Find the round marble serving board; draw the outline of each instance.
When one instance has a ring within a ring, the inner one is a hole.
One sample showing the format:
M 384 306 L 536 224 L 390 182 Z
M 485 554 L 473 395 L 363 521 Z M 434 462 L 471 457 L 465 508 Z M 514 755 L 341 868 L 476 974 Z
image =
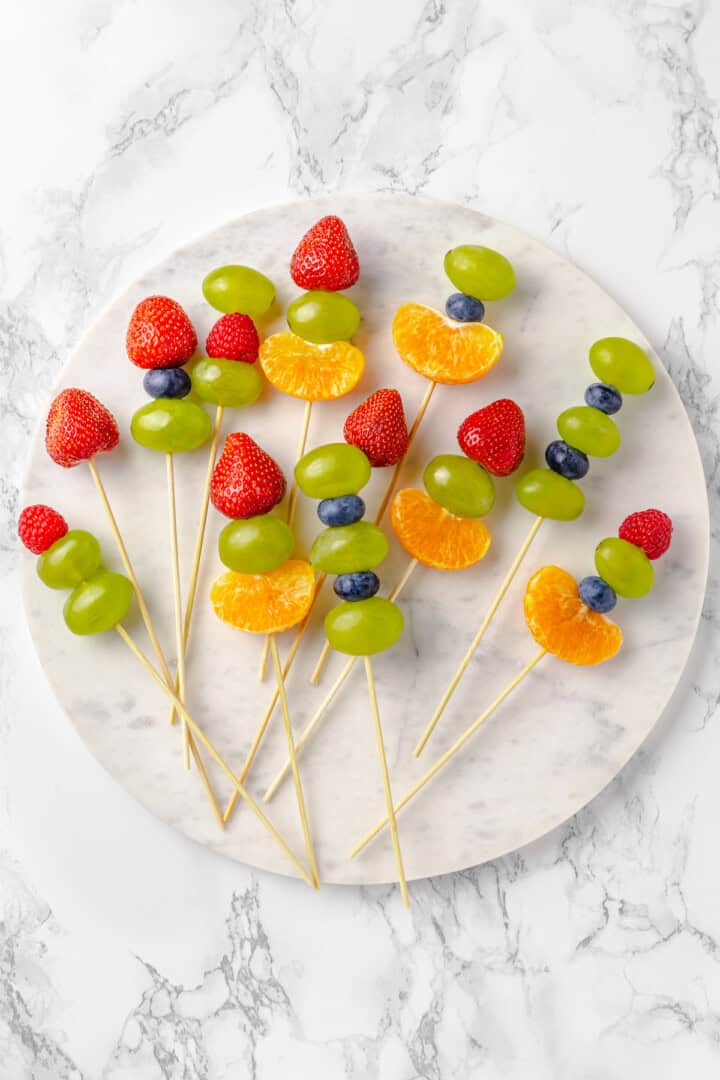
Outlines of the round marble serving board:
M 513 497 L 513 478 L 497 480 L 497 505 L 486 520 L 494 536 L 490 553 L 477 567 L 451 575 L 418 568 L 402 599 L 407 631 L 397 646 L 374 661 L 394 792 L 399 797 L 537 651 L 521 615 L 523 590 L 530 573 L 545 562 L 557 563 L 580 577 L 593 571 L 593 549 L 630 511 L 659 505 L 676 523 L 672 550 L 656 566 L 656 587 L 643 601 L 620 602 L 615 613 L 626 639 L 619 657 L 597 668 L 576 668 L 548 656 L 461 753 L 398 818 L 408 878 L 418 878 L 476 865 L 539 838 L 581 808 L 615 776 L 655 725 L 678 682 L 696 633 L 706 578 L 709 525 L 704 479 L 693 433 L 679 396 L 657 357 L 657 383 L 649 395 L 628 399 L 617 418 L 624 444 L 612 459 L 594 460 L 584 484 L 588 508 L 576 524 L 545 523 L 455 698 L 419 762 L 411 750 L 533 520 Z M 576 267 L 519 231 L 464 208 L 402 195 L 330 195 L 254 212 L 181 249 L 131 287 L 88 332 L 68 362 L 58 387 L 86 387 L 113 409 L 121 430 L 121 447 L 97 460 L 169 660 L 174 656 L 165 461 L 134 444 L 128 432 L 132 414 L 145 400 L 141 372 L 127 361 L 123 337 L 133 305 L 151 292 L 172 295 L 188 310 L 202 343 L 217 314 L 204 301 L 199 284 L 209 270 L 223 263 L 244 262 L 262 269 L 277 285 L 278 301 L 260 331 L 265 335 L 284 326 L 283 311 L 298 291 L 288 275 L 289 257 L 299 237 L 321 214 L 338 213 L 347 222 L 360 256 L 363 276 L 351 292 L 364 317 L 356 342 L 366 353 L 367 369 L 359 388 L 342 400 L 314 406 L 308 447 L 340 439 L 346 413 L 379 386 L 397 386 L 412 419 L 427 384 L 399 361 L 391 343 L 391 319 L 398 304 L 411 299 L 441 308 L 451 288 L 441 267 L 444 250 L 463 242 L 484 243 L 505 253 L 516 267 L 518 286 L 508 299 L 488 306 L 487 321 L 506 335 L 504 357 L 486 379 L 467 387 L 438 387 L 404 470 L 401 485 L 419 484 L 423 465 L 434 453 L 456 450 L 455 431 L 466 414 L 499 397 L 512 396 L 526 411 L 529 467 L 540 462 L 560 410 L 580 402 L 592 376 L 587 360 L 588 346 L 600 336 L 621 335 L 650 346 L 617 303 Z M 61 615 L 65 594 L 49 592 L 36 578 L 34 558 L 24 557 L 25 599 L 30 628 L 45 672 L 81 736 L 103 766 L 155 815 L 194 839 L 235 859 L 287 875 L 294 870 L 251 813 L 241 807 L 226 830 L 219 830 L 195 771 L 183 770 L 178 728 L 169 729 L 166 699 L 114 634 L 80 640 L 66 633 Z M 370 884 L 395 880 L 394 862 L 387 833 L 351 862 L 348 850 L 385 810 L 363 669 L 359 664 L 300 761 L 321 876 L 325 882 Z M 273 686 L 256 678 L 262 639 L 234 631 L 215 617 L 206 596 L 219 568 L 216 537 L 225 520 L 211 509 L 188 665 L 190 710 L 229 762 L 239 768 Z M 87 469 L 60 470 L 46 457 L 40 424 L 24 489 L 26 502 L 47 502 L 100 537 L 108 566 L 122 568 Z M 224 431 L 247 430 L 291 475 L 303 405 L 268 388 L 259 403 L 244 411 L 227 411 Z M 334 654 L 319 689 L 307 679 L 323 641 L 322 616 L 335 597 L 327 586 L 287 684 L 294 726 L 304 726 L 345 659 Z M 183 582 L 188 578 L 207 454 L 204 450 L 176 459 Z M 281 720 L 276 716 L 248 783 L 258 797 L 286 756 Z M 267 811 L 299 855 L 303 846 L 291 784 L 286 784 Z M 299 553 L 305 553 L 319 528 L 315 502 L 300 496 L 296 529 Z M 408 559 L 392 538 L 390 556 L 380 569 L 385 588 L 395 584 Z M 377 469 L 364 495 L 372 517 L 390 474 Z M 149 653 L 144 628 L 136 612 L 128 627 Z M 212 764 L 209 770 L 224 803 L 231 790 Z M 280 639 L 285 654 L 292 631 Z

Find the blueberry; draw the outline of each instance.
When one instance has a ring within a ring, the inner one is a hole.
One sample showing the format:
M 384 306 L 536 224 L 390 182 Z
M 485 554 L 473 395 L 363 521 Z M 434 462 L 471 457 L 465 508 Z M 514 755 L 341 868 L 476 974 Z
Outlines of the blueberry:
M 184 398 L 190 392 L 192 384 L 190 376 L 180 367 L 164 369 L 152 369 L 147 371 L 143 379 L 143 386 L 148 395 L 154 398 Z
M 599 613 L 606 613 L 610 611 L 616 606 L 617 600 L 616 593 L 606 581 L 598 576 L 588 576 L 581 581 L 578 589 L 581 600 L 592 610 Z
M 333 587 L 337 596 L 346 601 L 357 601 L 367 599 L 374 596 L 378 592 L 380 585 L 380 581 L 377 575 L 372 571 L 360 571 L 340 575 L 335 580 Z
M 602 383 L 594 383 L 587 388 L 584 397 L 586 404 L 596 408 L 608 415 L 616 414 L 621 408 L 623 403 L 622 394 L 613 387 Z
M 564 477 L 572 480 L 584 477 L 589 469 L 589 461 L 587 455 L 581 451 L 569 445 L 564 440 L 555 440 L 546 447 L 545 458 L 548 465 L 552 470 Z
M 362 519 L 365 512 L 365 504 L 362 498 L 355 494 L 322 499 L 317 508 L 318 516 L 323 524 L 330 527 L 337 527 L 352 524 Z
M 447 299 L 445 307 L 446 313 L 452 320 L 463 322 L 480 322 L 484 319 L 485 308 L 482 302 L 463 293 L 454 293 Z

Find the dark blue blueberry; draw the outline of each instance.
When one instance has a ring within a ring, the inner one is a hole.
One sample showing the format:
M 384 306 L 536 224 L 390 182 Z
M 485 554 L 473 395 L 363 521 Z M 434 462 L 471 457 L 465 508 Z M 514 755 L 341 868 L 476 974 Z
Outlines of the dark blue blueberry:
M 616 593 L 606 581 L 598 576 L 587 576 L 580 583 L 578 589 L 581 600 L 593 611 L 603 614 L 609 612 L 616 606 L 617 600 Z
M 375 572 L 367 570 L 343 574 L 336 577 L 333 587 L 337 596 L 346 601 L 359 601 L 372 597 L 379 591 L 380 581 Z
M 571 446 L 562 440 L 555 440 L 546 447 L 545 458 L 548 465 L 552 470 L 564 477 L 572 480 L 579 479 L 585 476 L 589 469 L 589 461 L 587 455 L 581 451 Z
M 322 500 L 318 505 L 317 514 L 323 524 L 329 527 L 337 527 L 352 524 L 362 519 L 365 512 L 365 504 L 362 498 L 355 494 L 350 494 Z
M 154 398 L 184 398 L 190 392 L 192 384 L 190 376 L 182 368 L 153 369 L 147 371 L 143 379 L 143 386 L 148 395 Z
M 482 302 L 472 297 L 462 293 L 454 293 L 447 299 L 445 307 L 446 313 L 452 320 L 463 322 L 482 322 L 485 312 L 485 308 Z
M 584 397 L 586 404 L 596 408 L 608 415 L 616 414 L 621 408 L 623 403 L 622 394 L 613 387 L 602 383 L 594 383 L 587 388 Z

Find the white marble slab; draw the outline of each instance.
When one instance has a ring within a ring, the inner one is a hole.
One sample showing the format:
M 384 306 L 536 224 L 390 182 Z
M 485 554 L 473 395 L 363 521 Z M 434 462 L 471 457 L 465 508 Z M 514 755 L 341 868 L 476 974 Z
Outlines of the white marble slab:
M 628 398 L 618 418 L 624 445 L 612 459 L 594 461 L 586 481 L 587 511 L 574 525 L 547 523 L 421 763 L 411 760 L 412 748 L 532 520 L 512 496 L 512 481 L 498 481 L 498 502 L 487 521 L 494 538 L 490 555 L 472 571 L 448 575 L 421 569 L 402 600 L 408 627 L 400 645 L 375 663 L 395 793 L 401 794 L 533 654 L 535 646 L 524 626 L 520 600 L 529 573 L 544 562 L 557 562 L 580 577 L 593 571 L 592 550 L 630 511 L 660 505 L 676 522 L 672 551 L 657 567 L 657 588 L 641 602 L 621 602 L 616 613 L 626 638 L 619 658 L 597 669 L 578 669 L 549 658 L 447 770 L 399 818 L 408 876 L 419 878 L 475 865 L 529 843 L 574 814 L 607 785 L 651 731 L 677 684 L 697 628 L 707 569 L 708 517 L 704 480 L 695 440 L 677 392 L 657 357 L 657 384 L 646 397 Z M 486 379 L 468 388 L 439 388 L 409 459 L 403 480 L 413 484 L 430 455 L 455 448 L 455 430 L 466 413 L 499 396 L 513 396 L 526 411 L 529 449 L 525 467 L 540 461 L 560 410 L 580 401 L 591 376 L 586 350 L 597 337 L 622 334 L 650 347 L 622 309 L 584 273 L 523 233 L 460 207 L 397 194 L 326 196 L 251 213 L 179 250 L 131 286 L 88 332 L 63 371 L 59 386 L 83 386 L 111 406 L 121 426 L 122 446 L 99 465 L 169 657 L 173 642 L 164 461 L 135 445 L 127 432 L 131 414 L 145 400 L 140 374 L 124 357 L 124 331 L 133 305 L 147 293 L 169 293 L 187 307 L 202 341 L 215 316 L 202 299 L 199 282 L 207 271 L 222 262 L 249 262 L 277 282 L 279 306 L 265 333 L 282 325 L 282 309 L 296 293 L 286 267 L 297 238 L 319 215 L 336 211 L 347 221 L 360 255 L 363 275 L 352 293 L 365 318 L 357 339 L 369 362 L 361 386 L 344 400 L 315 407 L 308 445 L 339 439 L 347 411 L 381 384 L 399 387 L 411 418 L 426 385 L 399 361 L 391 345 L 390 322 L 397 305 L 408 298 L 441 307 L 450 288 L 442 270 L 442 253 L 459 242 L 483 242 L 506 253 L 516 267 L 519 287 L 511 297 L 488 308 L 488 321 L 507 336 L 502 361 Z M 238 813 L 225 833 L 216 826 L 196 777 L 181 768 L 179 743 L 161 695 L 114 636 L 82 642 L 63 632 L 62 597 L 39 584 L 30 557 L 25 560 L 25 595 L 30 626 L 43 666 L 69 717 L 103 766 L 154 814 L 201 843 L 241 861 L 284 874 L 292 868 L 248 812 Z M 351 863 L 347 850 L 384 809 L 365 688 L 359 668 L 301 761 L 322 880 L 365 884 L 393 880 L 394 865 L 387 837 Z M 239 767 L 270 690 L 254 678 L 261 641 L 220 624 L 205 597 L 219 567 L 215 540 L 224 520 L 212 511 L 190 655 L 189 700 L 193 713 L 230 762 Z M 110 566 L 120 565 L 85 467 L 61 472 L 46 456 L 38 433 L 24 490 L 24 501 L 50 501 L 75 525 L 98 533 Z M 245 429 L 291 471 L 302 404 L 269 389 L 257 406 L 227 415 L 225 431 Z M 187 578 L 206 456 L 203 451 L 177 460 L 181 553 Z M 294 723 L 298 729 L 322 697 L 306 680 L 323 638 L 318 616 L 288 683 Z M 250 777 L 250 789 L 259 795 L 285 755 L 278 718 Z M 292 787 L 288 784 L 270 807 L 273 818 L 297 850 L 301 848 Z M 319 528 L 314 502 L 301 497 L 297 525 L 298 549 L 305 552 Z M 401 575 L 406 559 L 397 543 L 380 573 L 389 588 Z M 389 475 L 378 470 L 365 494 L 371 514 Z M 325 688 L 341 662 L 336 656 L 325 677 Z M 139 618 L 131 628 L 145 643 Z

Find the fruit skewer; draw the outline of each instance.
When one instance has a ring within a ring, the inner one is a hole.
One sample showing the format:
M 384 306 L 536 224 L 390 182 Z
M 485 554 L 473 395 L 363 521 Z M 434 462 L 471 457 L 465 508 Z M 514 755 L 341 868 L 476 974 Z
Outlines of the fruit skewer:
M 339 217 L 329 215 L 316 222 L 301 239 L 291 258 L 290 271 L 294 283 L 305 291 L 288 306 L 287 319 L 290 330 L 270 336 L 260 349 L 260 361 L 268 381 L 279 390 L 305 402 L 298 441 L 296 462 L 305 454 L 313 404 L 319 401 L 333 400 L 350 392 L 358 383 L 365 369 L 365 360 L 361 351 L 349 342 L 360 325 L 360 313 L 353 301 L 341 292 L 357 283 L 360 272 L 359 260 L 346 226 Z M 298 486 L 293 482 L 289 495 L 286 520 L 289 526 L 293 525 Z M 270 642 L 267 637 L 260 664 L 259 679 L 264 680 Z
M 314 886 L 320 886 L 301 778 L 297 764 L 294 738 L 275 634 L 293 627 L 305 617 L 312 603 L 316 581 L 311 565 L 304 560 L 291 558 L 294 542 L 293 532 L 287 523 L 269 512 L 283 500 L 286 489 L 285 479 L 277 463 L 244 432 L 229 434 L 214 471 L 211 486 L 211 499 L 215 508 L 232 520 L 221 532 L 218 545 L 220 560 L 229 570 L 213 583 L 210 598 L 217 616 L 235 628 L 268 636 L 281 704 L 289 757 L 291 761 L 298 809 Z
M 411 429 L 405 453 L 397 463 L 375 519 L 376 524 L 381 524 L 399 480 L 405 460 L 417 434 L 437 384 L 465 385 L 483 378 L 501 358 L 504 337 L 484 322 L 485 302 L 500 299 L 510 294 L 515 286 L 515 275 L 511 263 L 499 252 L 478 245 L 461 245 L 445 253 L 444 269 L 452 284 L 462 291 L 451 295 L 446 301 L 445 315 L 427 306 L 415 303 L 402 304 L 394 316 L 392 330 L 395 347 L 402 360 L 427 381 L 427 387 Z M 317 683 L 330 653 L 326 643 L 310 679 Z
M 522 410 L 510 399 L 501 399 L 472 414 L 463 421 L 458 432 L 458 441 L 466 456 L 443 454 L 431 459 L 423 473 L 425 492 L 410 487 L 397 493 L 392 503 L 391 520 L 395 535 L 410 557 L 409 565 L 388 598 L 396 600 L 419 563 L 427 567 L 445 572 L 467 569 L 483 559 L 490 547 L 491 534 L 479 519 L 490 512 L 495 502 L 494 476 L 507 477 L 520 466 L 525 452 L 525 425 Z M 352 659 L 347 662 L 322 703 L 305 726 L 297 741 L 298 752 L 304 747 L 324 716 L 356 663 Z M 264 801 L 270 800 L 290 771 L 287 761 L 265 792 Z
M 312 884 L 309 874 L 263 811 L 234 775 L 225 761 L 174 692 L 170 684 L 155 668 L 122 624 L 128 613 L 135 591 L 131 579 L 102 569 L 102 554 L 97 539 L 85 530 L 68 531 L 67 524 L 60 514 L 48 507 L 36 505 L 25 509 L 20 515 L 18 530 L 20 538 L 29 551 L 39 556 L 37 567 L 39 577 L 50 589 L 71 590 L 64 607 L 64 620 L 71 633 L 81 636 L 95 635 L 113 629 L 174 704 L 191 730 L 190 746 L 205 788 L 222 825 L 222 820 L 204 765 L 195 745 L 196 738 L 217 764 L 305 881 Z
M 557 424 L 560 439 L 552 441 L 546 449 L 545 456 L 548 467 L 533 469 L 520 478 L 516 486 L 516 496 L 521 505 L 535 515 L 535 519 L 461 662 L 413 751 L 416 757 L 421 754 L 472 660 L 544 520 L 569 521 L 577 519 L 584 511 L 585 497 L 575 481 L 585 476 L 589 469 L 588 456 L 607 457 L 616 452 L 621 442 L 620 432 L 611 417 L 621 408 L 624 394 L 645 394 L 654 385 L 654 372 L 648 355 L 634 343 L 622 338 L 605 338 L 595 342 L 590 350 L 589 361 L 594 374 L 602 381 L 589 386 L 585 393 L 585 405 L 569 408 L 558 417 Z
M 527 626 L 540 649 L 491 703 L 435 763 L 394 806 L 395 815 L 399 813 L 459 751 L 542 659 L 548 654 L 579 666 L 597 665 L 614 657 L 622 646 L 623 636 L 619 626 L 604 616 L 616 605 L 617 595 L 633 599 L 647 594 L 653 587 L 654 573 L 651 561 L 659 557 L 670 547 L 673 525 L 667 515 L 655 509 L 632 514 L 621 523 L 617 537 L 608 537 L 601 541 L 595 552 L 596 574 L 583 579 L 579 584 L 571 574 L 557 566 L 543 566 L 529 580 L 524 597 L 524 612 Z M 393 819 L 388 815 L 370 830 L 351 851 L 354 858 Z

